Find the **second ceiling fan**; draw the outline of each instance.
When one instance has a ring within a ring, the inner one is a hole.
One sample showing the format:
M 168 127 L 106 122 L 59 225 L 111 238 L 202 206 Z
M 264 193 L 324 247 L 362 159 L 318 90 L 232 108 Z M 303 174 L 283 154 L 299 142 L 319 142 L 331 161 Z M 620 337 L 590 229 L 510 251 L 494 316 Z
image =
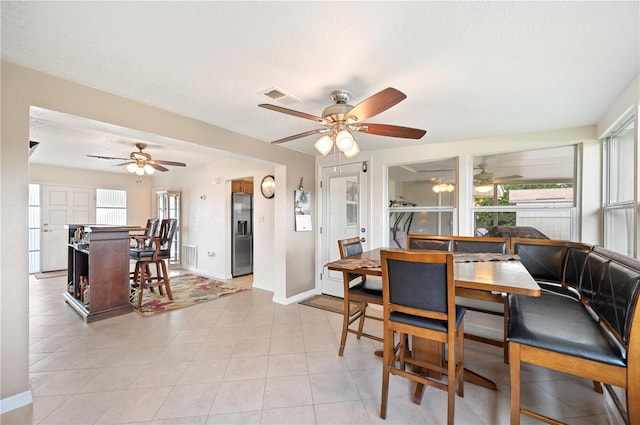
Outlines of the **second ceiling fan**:
M 283 143 L 315 134 L 325 134 L 313 145 L 324 157 L 333 149 L 334 145 L 348 158 L 356 157 L 360 150 L 359 146 L 353 137 L 352 132 L 360 132 L 382 136 L 415 139 L 421 139 L 427 131 L 421 129 L 383 124 L 368 123 L 362 122 L 390 108 L 406 98 L 405 94 L 396 89 L 389 87 L 377 93 L 354 106 L 348 104 L 352 94 L 345 90 L 335 90 L 331 92 L 331 98 L 334 103 L 323 110 L 321 117 L 270 104 L 260 104 L 259 107 L 318 122 L 323 127 L 276 140 L 270 143 Z

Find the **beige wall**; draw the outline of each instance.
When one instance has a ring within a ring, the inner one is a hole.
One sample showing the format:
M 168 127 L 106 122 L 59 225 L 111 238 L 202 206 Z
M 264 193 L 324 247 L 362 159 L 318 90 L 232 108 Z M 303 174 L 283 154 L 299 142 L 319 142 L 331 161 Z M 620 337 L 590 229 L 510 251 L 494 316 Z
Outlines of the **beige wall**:
M 150 133 L 211 147 L 262 160 L 274 167 L 277 189 L 273 204 L 281 211 L 293 211 L 293 193 L 301 178 L 311 187 L 315 186 L 314 157 L 254 139 L 199 121 L 155 108 L 2 61 L 0 172 L 0 229 L 0 328 L 1 332 L 0 373 L 2 377 L 0 395 L 4 405 L 30 400 L 28 366 L 29 355 L 28 344 L 28 314 L 29 310 L 27 244 L 28 167 L 29 107 L 36 106 Z M 313 233 L 295 233 L 293 223 L 293 214 L 274 215 L 272 234 L 278 236 L 273 238 L 270 251 L 274 273 L 267 285 L 273 288 L 275 300 L 286 302 L 287 298 L 314 288 L 313 275 L 308 271 L 314 269 L 315 238 Z

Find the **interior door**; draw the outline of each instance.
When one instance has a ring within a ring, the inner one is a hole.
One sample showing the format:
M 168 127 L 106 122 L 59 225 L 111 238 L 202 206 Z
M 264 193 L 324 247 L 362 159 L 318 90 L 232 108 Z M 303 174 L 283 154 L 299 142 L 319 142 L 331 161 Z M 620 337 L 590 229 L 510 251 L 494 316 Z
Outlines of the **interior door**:
M 90 188 L 42 185 L 42 201 L 41 206 L 42 210 L 41 241 L 41 268 L 43 272 L 66 269 L 68 252 L 67 246 L 68 242 L 68 232 L 64 225 L 71 224 L 92 224 L 95 220 L 95 203 L 94 190 Z
M 360 162 L 352 164 L 342 165 L 338 168 L 333 166 L 322 168 L 322 188 L 321 192 L 323 209 L 320 255 L 321 265 L 339 258 L 338 240 L 357 236 L 361 238 L 364 250 L 370 249 L 368 239 L 368 175 L 364 163 Z M 342 273 L 328 270 L 324 268 L 321 274 L 321 293 L 343 297 L 343 286 Z

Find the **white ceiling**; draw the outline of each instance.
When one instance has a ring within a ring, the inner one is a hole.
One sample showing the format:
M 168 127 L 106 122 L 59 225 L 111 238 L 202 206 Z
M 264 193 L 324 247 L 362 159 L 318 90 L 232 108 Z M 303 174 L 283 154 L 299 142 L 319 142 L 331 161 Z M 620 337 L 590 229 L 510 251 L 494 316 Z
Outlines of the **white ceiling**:
M 317 115 L 330 103 L 329 91 L 340 88 L 352 92 L 352 105 L 391 85 L 407 94 L 407 99 L 368 121 L 427 129 L 427 135 L 416 141 L 360 134 L 356 136 L 364 150 L 595 125 L 610 105 L 640 71 L 640 2 L 323 2 L 0 2 L 0 6 L 2 59 L 236 131 L 267 142 L 316 128 L 314 122 L 256 107 L 260 103 L 279 104 L 263 95 L 264 90 L 275 86 L 302 100 L 285 107 Z M 136 141 L 146 140 L 152 157 L 195 163 L 203 156 L 197 153 L 186 159 L 188 149 L 179 142 L 96 124 L 61 119 L 60 114 L 39 110 L 34 115 L 31 137 L 41 142 L 31 161 L 64 164 L 66 152 L 127 157 Z M 312 155 L 315 137 L 311 136 L 283 145 Z M 108 167 L 108 161 L 94 160 Z

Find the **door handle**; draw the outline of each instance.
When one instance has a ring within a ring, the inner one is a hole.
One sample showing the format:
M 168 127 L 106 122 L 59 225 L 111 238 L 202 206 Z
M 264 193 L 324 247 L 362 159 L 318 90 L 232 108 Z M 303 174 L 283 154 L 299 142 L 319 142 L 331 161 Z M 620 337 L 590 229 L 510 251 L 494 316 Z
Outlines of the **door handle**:
M 367 242 L 366 241 L 366 238 L 364 237 L 363 237 L 359 240 L 363 243 Z

